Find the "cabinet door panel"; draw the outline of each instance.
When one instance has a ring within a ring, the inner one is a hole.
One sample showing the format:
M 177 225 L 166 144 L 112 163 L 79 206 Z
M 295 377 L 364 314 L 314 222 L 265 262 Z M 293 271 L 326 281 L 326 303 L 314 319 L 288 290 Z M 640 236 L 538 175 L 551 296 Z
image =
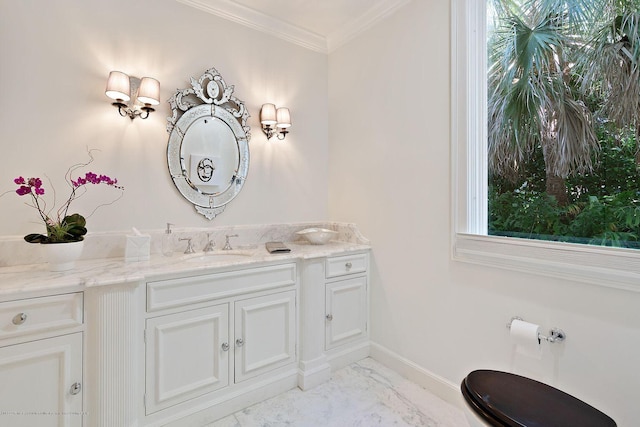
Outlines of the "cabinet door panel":
M 338 346 L 348 342 L 356 340 L 366 335 L 367 317 L 367 282 L 364 276 L 326 284 L 326 307 L 327 313 L 325 339 L 325 347 L 327 350 Z
M 296 333 L 295 322 L 295 291 L 290 291 L 238 301 L 235 304 L 235 379 L 236 383 L 295 361 L 295 337 Z
M 0 348 L 0 425 L 15 427 L 82 427 L 82 333 L 75 333 L 68 335 L 35 341 Z M 78 383 L 79 387 L 72 392 L 73 383 Z
M 146 345 L 147 372 L 146 379 L 146 412 L 149 414 L 187 400 L 221 388 L 228 385 L 228 304 L 216 306 L 153 318 L 147 320 Z

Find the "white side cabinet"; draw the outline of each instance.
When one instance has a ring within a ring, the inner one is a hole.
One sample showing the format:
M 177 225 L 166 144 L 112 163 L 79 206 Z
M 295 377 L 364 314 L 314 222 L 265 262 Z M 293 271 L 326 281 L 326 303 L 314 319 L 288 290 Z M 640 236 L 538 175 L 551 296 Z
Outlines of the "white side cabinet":
M 301 351 L 299 366 L 298 386 L 306 391 L 330 379 L 331 372 L 369 356 L 370 350 L 368 321 L 369 317 L 369 250 L 360 250 L 351 252 L 343 252 L 339 255 L 326 257 L 308 258 L 302 262 L 301 307 Z
M 325 350 L 332 350 L 353 343 L 368 339 L 368 254 L 363 253 L 327 258 L 325 266 Z
M 15 427 L 78 427 L 83 425 L 83 369 L 82 352 L 83 298 L 82 293 L 69 294 L 25 299 L 0 303 L 0 425 Z
M 297 311 L 296 307 L 297 287 L 296 264 L 290 263 L 188 277 L 181 277 L 147 283 L 147 315 L 145 333 L 145 414 L 149 424 L 154 425 L 172 417 L 187 416 L 195 410 L 216 406 L 223 412 L 225 401 L 262 388 L 269 389 L 269 383 L 287 375 L 291 377 L 290 383 L 295 384 L 296 362 Z

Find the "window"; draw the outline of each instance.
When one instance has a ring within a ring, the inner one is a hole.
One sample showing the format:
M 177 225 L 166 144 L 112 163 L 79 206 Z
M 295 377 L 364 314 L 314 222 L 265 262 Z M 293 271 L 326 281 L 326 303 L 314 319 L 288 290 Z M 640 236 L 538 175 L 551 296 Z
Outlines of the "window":
M 471 262 L 542 274 L 612 287 L 640 291 L 640 251 L 632 249 L 603 247 L 563 242 L 555 242 L 489 235 L 488 201 L 487 93 L 487 58 L 486 51 L 487 12 L 485 2 L 470 0 L 452 0 L 452 112 L 453 208 L 454 217 L 453 256 L 456 260 Z

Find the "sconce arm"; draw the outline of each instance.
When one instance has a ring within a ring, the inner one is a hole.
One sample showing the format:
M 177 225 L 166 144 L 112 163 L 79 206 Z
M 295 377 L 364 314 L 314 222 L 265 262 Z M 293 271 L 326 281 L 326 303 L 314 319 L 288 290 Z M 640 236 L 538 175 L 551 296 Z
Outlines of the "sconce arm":
M 268 137 L 266 138 L 269 139 L 274 135 L 275 129 L 269 125 L 263 125 L 262 129 L 264 134 Z
M 151 104 L 146 104 L 138 110 L 129 108 L 128 105 L 121 102 L 117 101 L 112 103 L 114 107 L 118 108 L 118 113 L 123 117 L 128 117 L 133 121 L 136 117 L 140 117 L 142 119 L 146 119 L 149 117 L 150 113 L 156 110 L 149 105 Z

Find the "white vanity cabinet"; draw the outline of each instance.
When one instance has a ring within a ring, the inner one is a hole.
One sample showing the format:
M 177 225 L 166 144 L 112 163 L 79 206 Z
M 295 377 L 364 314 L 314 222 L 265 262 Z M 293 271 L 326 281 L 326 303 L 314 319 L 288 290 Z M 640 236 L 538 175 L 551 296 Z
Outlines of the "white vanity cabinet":
M 67 294 L 0 302 L 0 425 L 16 427 L 78 427 L 83 425 L 83 340 L 82 336 L 83 320 L 83 293 Z
M 290 254 L 270 254 L 259 245 L 249 254 L 214 254 L 181 257 L 152 256 L 148 262 L 128 263 L 112 258 L 79 262 L 75 270 L 56 275 L 39 266 L 2 269 L 0 276 L 0 427 L 111 427 L 115 426 L 162 427 L 204 426 L 249 406 L 297 387 L 308 390 L 328 380 L 332 372 L 369 355 L 368 307 L 370 246 L 353 226 L 340 227 L 342 240 L 319 246 L 293 241 Z M 251 232 L 261 236 L 289 236 L 299 227 L 260 228 Z
M 145 330 L 145 414 L 151 423 L 175 414 L 192 412 L 192 408 L 212 406 L 251 390 L 267 386 L 273 373 L 282 374 L 281 368 L 290 370 L 294 382 L 296 355 L 296 304 L 297 286 L 296 263 L 286 263 L 196 276 L 172 278 L 147 283 L 147 314 Z
M 326 258 L 325 264 L 325 350 L 330 350 L 368 338 L 368 254 L 362 253 Z

